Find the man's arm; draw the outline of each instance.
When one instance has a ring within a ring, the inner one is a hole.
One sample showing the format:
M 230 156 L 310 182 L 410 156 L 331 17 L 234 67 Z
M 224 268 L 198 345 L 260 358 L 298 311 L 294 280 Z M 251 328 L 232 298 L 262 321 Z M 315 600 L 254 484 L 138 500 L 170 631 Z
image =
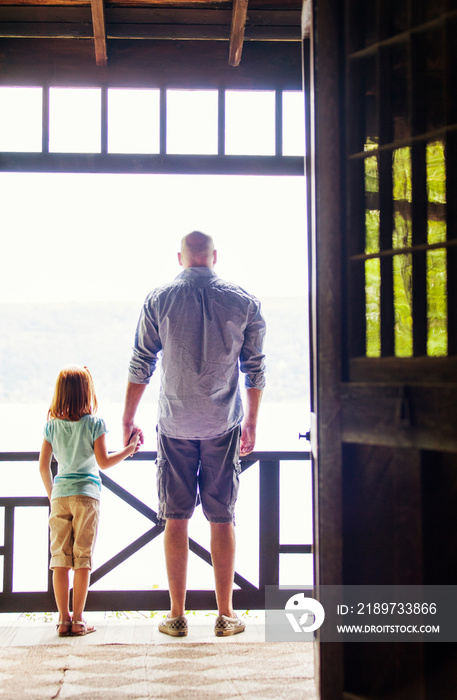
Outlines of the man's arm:
M 246 388 L 246 406 L 245 415 L 241 426 L 240 455 L 245 456 L 251 453 L 254 449 L 256 438 L 256 429 L 259 410 L 263 391 L 261 389 L 253 388 Z
M 139 433 L 139 444 L 144 444 L 144 438 L 142 430 L 135 425 L 135 417 L 138 406 L 146 388 L 147 384 L 139 384 L 128 382 L 126 393 L 123 418 L 122 420 L 123 430 L 124 445 L 127 446 L 133 434 L 137 432 Z

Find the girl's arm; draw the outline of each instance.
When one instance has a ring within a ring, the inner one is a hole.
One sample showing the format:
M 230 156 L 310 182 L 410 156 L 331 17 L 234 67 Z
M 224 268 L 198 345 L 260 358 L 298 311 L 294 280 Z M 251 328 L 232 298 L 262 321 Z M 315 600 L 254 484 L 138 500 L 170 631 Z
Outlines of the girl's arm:
M 49 500 L 51 500 L 51 494 L 53 485 L 51 468 L 52 450 L 52 445 L 44 438 L 43 441 L 39 461 L 39 467 L 40 475 L 46 490 Z
M 138 431 L 131 439 L 130 443 L 120 451 L 108 454 L 106 445 L 105 434 L 96 439 L 94 443 L 94 452 L 98 464 L 101 469 L 106 469 L 117 464 L 134 453 L 136 450 L 140 435 Z

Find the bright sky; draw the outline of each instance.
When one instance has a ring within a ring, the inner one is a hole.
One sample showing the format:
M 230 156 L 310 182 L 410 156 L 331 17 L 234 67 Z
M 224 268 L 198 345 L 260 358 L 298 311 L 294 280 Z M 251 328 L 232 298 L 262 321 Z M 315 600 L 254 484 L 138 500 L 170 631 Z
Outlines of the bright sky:
M 174 277 L 179 271 L 176 255 L 182 236 L 196 228 L 213 236 L 219 257 L 216 270 L 220 276 L 240 284 L 258 296 L 292 296 L 306 292 L 306 249 L 304 183 L 301 177 L 168 176 L 158 175 L 105 175 L 0 173 L 0 189 L 2 193 L 0 224 L 3 235 L 3 263 L 0 279 L 0 302 L 35 302 L 89 300 L 142 300 L 152 288 Z

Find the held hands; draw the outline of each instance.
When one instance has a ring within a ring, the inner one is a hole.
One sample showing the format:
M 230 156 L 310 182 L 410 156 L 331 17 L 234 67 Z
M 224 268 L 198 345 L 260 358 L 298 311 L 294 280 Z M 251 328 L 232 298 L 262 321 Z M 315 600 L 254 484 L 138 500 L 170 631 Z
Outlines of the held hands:
M 144 442 L 144 438 L 142 430 L 135 425 L 134 424 L 130 425 L 124 425 L 124 446 L 134 445 L 134 449 L 132 454 L 138 452 L 141 446 Z
M 138 428 L 133 432 L 130 435 L 127 441 L 126 447 L 133 445 L 133 449 L 130 455 L 131 456 L 137 452 L 140 448 L 144 441 L 143 435 L 142 431 Z
M 140 450 L 140 431 L 139 431 L 134 434 L 131 437 L 129 441 L 128 446 L 134 446 L 134 448 L 130 456 Z

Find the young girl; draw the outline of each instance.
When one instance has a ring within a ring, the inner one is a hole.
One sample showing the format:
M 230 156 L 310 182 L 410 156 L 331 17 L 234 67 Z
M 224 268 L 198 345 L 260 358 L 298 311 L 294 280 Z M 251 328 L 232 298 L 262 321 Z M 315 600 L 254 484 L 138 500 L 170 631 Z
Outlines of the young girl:
M 133 435 L 129 444 L 121 451 L 108 454 L 105 439 L 106 428 L 104 421 L 93 414 L 97 411 L 97 401 L 92 377 L 87 367 L 71 366 L 63 369 L 59 374 L 44 431 L 44 436 L 39 463 L 40 474 L 51 503 L 49 523 L 51 536 L 51 558 L 50 567 L 53 571 L 53 586 L 59 617 L 57 628 L 59 636 L 81 636 L 96 630 L 93 626 L 88 626 L 82 617 L 87 595 L 92 565 L 92 555 L 98 527 L 101 483 L 98 467 L 106 469 L 120 462 L 137 451 L 139 433 Z M 73 618 L 69 609 L 69 569 L 74 569 L 73 594 Z M 51 469 L 52 452 L 58 461 L 58 472 L 53 484 Z

